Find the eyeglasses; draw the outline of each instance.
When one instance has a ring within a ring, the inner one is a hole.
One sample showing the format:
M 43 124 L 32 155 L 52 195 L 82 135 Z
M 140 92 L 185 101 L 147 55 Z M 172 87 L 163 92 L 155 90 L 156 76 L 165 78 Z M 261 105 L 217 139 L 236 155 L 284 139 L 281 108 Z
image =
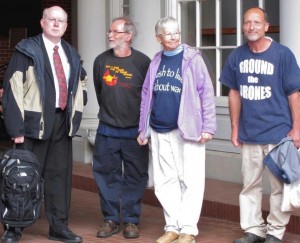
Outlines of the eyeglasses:
M 53 24 L 54 23 L 58 22 L 59 23 L 61 24 L 66 23 L 66 20 L 64 20 L 56 18 L 46 18 L 46 20 Z
M 179 38 L 179 37 L 181 33 L 180 32 L 176 32 L 174 33 L 165 33 L 161 34 L 165 37 L 164 38 L 169 40 L 173 38 L 174 35 L 175 38 Z
M 126 33 L 128 32 L 123 31 L 109 30 L 107 31 L 107 35 L 113 34 L 114 35 L 119 34 Z

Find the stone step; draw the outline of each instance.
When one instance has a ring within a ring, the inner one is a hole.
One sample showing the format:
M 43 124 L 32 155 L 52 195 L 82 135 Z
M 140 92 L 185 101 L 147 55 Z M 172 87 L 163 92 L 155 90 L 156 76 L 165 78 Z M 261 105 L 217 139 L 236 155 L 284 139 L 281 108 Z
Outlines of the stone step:
M 235 183 L 206 178 L 205 192 L 203 206 L 201 216 L 215 218 L 239 223 L 239 204 L 238 200 L 242 185 Z M 74 162 L 73 171 L 73 187 L 77 189 L 98 193 L 98 191 L 92 173 L 92 168 L 91 164 L 86 164 L 78 162 Z M 300 235 L 300 210 L 294 211 L 287 228 L 287 232 Z M 147 188 L 143 199 L 143 203 L 153 206 L 161 207 L 161 206 L 154 193 L 153 188 Z M 266 218 L 269 211 L 268 195 L 264 195 L 262 205 L 264 218 Z

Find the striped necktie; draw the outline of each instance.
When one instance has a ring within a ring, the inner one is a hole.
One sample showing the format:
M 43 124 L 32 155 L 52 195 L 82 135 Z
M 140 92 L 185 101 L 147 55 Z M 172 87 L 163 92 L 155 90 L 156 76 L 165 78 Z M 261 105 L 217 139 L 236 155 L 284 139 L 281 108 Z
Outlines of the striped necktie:
M 57 78 L 59 86 L 59 107 L 63 110 L 65 109 L 67 102 L 67 86 L 66 79 L 62 63 L 61 59 L 59 55 L 58 50 L 59 46 L 58 48 L 57 44 L 54 48 L 53 59 L 54 63 L 55 71 Z

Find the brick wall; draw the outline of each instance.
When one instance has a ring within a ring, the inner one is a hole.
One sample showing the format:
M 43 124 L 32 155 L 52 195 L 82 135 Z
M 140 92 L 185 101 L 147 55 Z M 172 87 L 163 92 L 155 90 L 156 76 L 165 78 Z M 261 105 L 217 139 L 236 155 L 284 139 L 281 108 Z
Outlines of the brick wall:
M 14 49 L 13 48 L 9 48 L 9 42 L 8 38 L 0 37 L 0 86 L 2 86 L 2 82 L 4 75 L 5 71 L 5 67 L 7 63 L 8 63 L 12 53 Z
M 71 43 L 71 31 L 72 27 L 71 25 L 72 21 L 71 16 L 72 18 L 71 11 L 71 1 L 73 0 L 41 0 L 42 9 L 55 5 L 57 5 L 63 8 L 68 14 L 68 28 L 63 38 L 67 41 Z M 5 68 L 3 68 L 3 65 L 7 64 L 9 61 L 12 54 L 14 50 L 14 47 L 9 48 L 9 38 L 7 37 L 0 37 L 0 87 L 4 76 L 4 72 Z M 1 22 L 0 25 L 1 27 Z

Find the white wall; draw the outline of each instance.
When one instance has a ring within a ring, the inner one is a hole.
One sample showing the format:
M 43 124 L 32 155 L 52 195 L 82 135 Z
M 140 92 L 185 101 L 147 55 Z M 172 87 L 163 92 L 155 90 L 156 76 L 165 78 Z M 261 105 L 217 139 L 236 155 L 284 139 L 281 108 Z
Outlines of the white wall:
M 280 1 L 280 42 L 285 45 L 289 47 L 294 53 L 296 57 L 298 64 L 299 66 L 300 64 L 300 27 L 299 29 L 300 17 L 299 11 L 300 9 L 300 1 L 298 0 L 284 0 Z

